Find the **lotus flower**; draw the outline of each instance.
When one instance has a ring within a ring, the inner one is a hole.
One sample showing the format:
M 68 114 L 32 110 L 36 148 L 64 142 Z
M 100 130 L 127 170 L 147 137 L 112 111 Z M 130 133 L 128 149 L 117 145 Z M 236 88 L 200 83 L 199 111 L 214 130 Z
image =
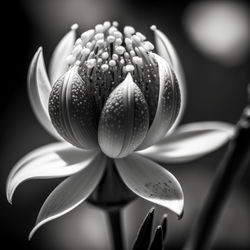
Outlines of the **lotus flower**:
M 184 201 L 183 192 L 177 179 L 167 170 L 155 162 L 184 162 L 198 158 L 216 149 L 228 141 L 234 133 L 234 127 L 228 124 L 220 122 L 206 122 L 183 125 L 176 128 L 181 118 L 185 105 L 185 89 L 183 72 L 177 55 L 172 45 L 166 36 L 154 26 L 152 27 L 155 37 L 158 54 L 153 52 L 154 46 L 140 33 L 130 26 L 125 27 L 123 33 L 118 30 L 118 22 L 104 22 L 85 32 L 75 41 L 75 35 L 78 25 L 73 25 L 71 29 L 60 42 L 55 50 L 49 68 L 50 80 L 47 75 L 44 63 L 42 48 L 38 49 L 31 63 L 28 75 L 28 84 L 29 96 L 35 115 L 46 130 L 59 141 L 33 151 L 21 159 L 9 174 L 7 185 L 7 198 L 11 203 L 13 194 L 19 184 L 29 179 L 67 177 L 49 196 L 42 207 L 30 236 L 43 224 L 67 213 L 76 207 L 88 198 L 98 185 L 106 168 L 111 166 L 107 162 L 112 161 L 121 178 L 128 188 L 138 196 L 167 208 L 180 216 L 183 211 Z

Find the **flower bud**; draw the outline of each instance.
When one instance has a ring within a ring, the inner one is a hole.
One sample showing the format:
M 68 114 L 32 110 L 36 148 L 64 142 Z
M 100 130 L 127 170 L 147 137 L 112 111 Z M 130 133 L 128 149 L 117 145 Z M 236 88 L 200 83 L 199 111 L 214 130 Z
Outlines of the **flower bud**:
M 77 147 L 86 148 L 93 148 L 100 147 L 103 152 L 110 157 L 115 158 L 125 157 L 133 151 L 137 149 L 148 147 L 163 137 L 174 123 L 178 115 L 180 106 L 180 93 L 177 78 L 168 63 L 162 58 L 152 52 L 154 46 L 146 40 L 145 36 L 130 27 L 125 27 L 123 34 L 118 29 L 118 25 L 97 25 L 95 29 L 85 32 L 77 39 L 71 54 L 68 58 L 69 70 L 53 86 L 49 102 L 49 113 L 54 126 L 62 137 Z

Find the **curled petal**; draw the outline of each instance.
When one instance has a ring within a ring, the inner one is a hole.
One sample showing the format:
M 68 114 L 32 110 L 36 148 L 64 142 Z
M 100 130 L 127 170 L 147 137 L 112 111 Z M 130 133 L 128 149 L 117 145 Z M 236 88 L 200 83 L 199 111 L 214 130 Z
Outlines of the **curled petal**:
M 145 137 L 148 129 L 149 117 L 147 104 L 143 95 L 140 89 L 134 82 L 130 74 L 128 74 L 125 80 L 115 88 L 108 98 L 103 108 L 100 120 L 99 122 L 98 135 L 99 144 L 103 152 L 110 157 L 115 158 L 123 157 L 135 150 Z
M 190 161 L 196 159 L 205 155 L 217 149 L 227 142 L 234 135 L 235 131 L 235 127 L 231 124 L 220 122 L 197 122 L 199 123 L 194 123 L 183 125 L 174 131 L 171 135 L 167 136 L 160 142 L 142 151 L 138 152 L 140 154 L 160 162 L 173 163 L 178 163 Z
M 28 90 L 30 102 L 34 112 L 36 116 L 39 121 L 48 132 L 58 139 L 62 140 L 55 130 L 50 120 L 48 112 L 48 102 L 51 89 L 51 86 L 49 81 L 47 75 L 44 63 L 42 48 L 40 47 L 34 56 L 29 68 L 28 77 Z
M 184 200 L 184 196 L 180 185 L 177 179 L 168 171 L 156 163 L 139 155 L 134 153 L 124 158 L 120 159 L 114 159 L 119 173 L 124 182 L 134 193 L 143 198 L 154 203 L 161 205 L 169 209 L 175 213 L 179 216 L 181 216 L 183 212 Z
M 54 126 L 58 132 L 65 140 L 78 147 L 85 149 L 89 149 L 98 148 L 97 136 L 98 116 L 94 100 L 90 94 L 89 88 L 86 81 L 81 78 L 78 73 L 78 67 L 74 66 L 69 70 L 60 78 L 56 82 L 53 86 L 52 89 L 49 100 L 49 115 Z
M 58 44 L 53 53 L 50 63 L 49 70 L 50 80 L 52 85 L 65 73 L 68 67 L 68 64 L 66 58 L 69 56 L 73 49 L 76 35 L 76 30 L 77 26 L 73 25 L 71 29 L 61 40 Z
M 186 102 L 186 89 L 184 72 L 178 56 L 176 51 L 174 47 L 166 35 L 161 31 L 156 28 L 156 26 L 152 26 L 151 28 L 154 32 L 157 51 L 160 56 L 162 57 L 170 64 L 174 71 L 177 77 L 180 87 L 180 89 L 182 100 L 180 111 L 180 113 L 171 131 L 173 130 L 173 128 L 177 126 L 183 114 Z
M 43 179 L 68 176 L 74 174 L 78 172 L 87 166 L 96 156 L 97 152 L 89 151 L 84 151 L 76 148 L 67 143 L 61 143 L 61 142 L 44 146 L 33 151 L 25 156 L 18 162 L 16 164 L 8 176 L 6 192 L 8 201 L 11 203 L 14 192 L 19 185 L 23 182 L 30 179 Z
M 105 168 L 106 162 L 106 158 L 103 154 L 99 154 L 91 163 L 80 172 L 70 177 L 69 177 L 56 187 L 54 191 L 48 197 L 42 207 L 39 213 L 35 226 L 31 232 L 29 237 L 30 239 L 40 226 L 41 227 L 44 224 L 65 214 L 69 212 L 86 200 L 93 191 L 99 182 L 103 174 Z
M 146 137 L 142 144 L 141 144 L 137 150 L 141 150 L 146 148 L 150 146 L 161 139 L 167 132 L 171 128 L 175 121 L 178 116 L 180 107 L 181 99 L 179 87 L 178 82 L 173 71 L 171 69 L 166 61 L 162 58 L 156 54 L 152 54 L 158 64 L 159 72 L 159 85 L 160 83 L 159 91 L 159 95 L 157 108 L 155 116 L 153 122 L 150 127 Z

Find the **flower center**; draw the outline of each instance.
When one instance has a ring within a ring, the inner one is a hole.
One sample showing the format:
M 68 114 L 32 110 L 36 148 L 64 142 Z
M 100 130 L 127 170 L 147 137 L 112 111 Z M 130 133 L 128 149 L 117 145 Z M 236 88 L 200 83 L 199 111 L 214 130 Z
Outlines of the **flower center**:
M 94 29 L 89 30 L 85 32 L 76 40 L 74 48 L 67 59 L 69 66 L 78 65 L 78 72 L 84 82 L 86 82 L 93 96 L 98 110 L 101 111 L 105 102 L 112 90 L 124 80 L 128 72 L 132 75 L 134 81 L 142 91 L 149 106 L 150 119 L 150 123 L 153 121 L 157 106 L 159 90 L 158 67 L 153 57 L 150 53 L 154 48 L 153 44 L 146 40 L 145 36 L 139 32 L 136 32 L 134 28 L 130 26 L 124 27 L 123 33 L 118 30 L 118 22 L 103 22 L 105 23 L 96 25 Z

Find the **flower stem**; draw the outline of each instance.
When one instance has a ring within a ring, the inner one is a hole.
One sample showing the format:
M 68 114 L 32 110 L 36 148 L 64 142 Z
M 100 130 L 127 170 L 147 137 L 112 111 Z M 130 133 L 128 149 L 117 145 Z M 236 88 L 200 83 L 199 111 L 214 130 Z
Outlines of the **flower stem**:
M 241 118 L 236 127 L 236 134 L 229 144 L 226 153 L 219 166 L 212 186 L 200 215 L 193 228 L 184 248 L 184 250 L 202 250 L 209 249 L 211 243 L 211 239 L 216 225 L 226 200 L 229 195 L 235 181 L 240 178 L 246 168 L 250 163 L 250 84 L 249 86 L 249 104 L 245 109 Z
M 121 209 L 117 207 L 117 208 L 110 209 L 106 211 L 110 229 L 110 234 L 112 239 L 113 249 L 116 250 L 122 250 L 126 249 L 124 247 L 123 233 L 123 229 L 122 224 L 123 226 L 122 219 L 122 211 Z

